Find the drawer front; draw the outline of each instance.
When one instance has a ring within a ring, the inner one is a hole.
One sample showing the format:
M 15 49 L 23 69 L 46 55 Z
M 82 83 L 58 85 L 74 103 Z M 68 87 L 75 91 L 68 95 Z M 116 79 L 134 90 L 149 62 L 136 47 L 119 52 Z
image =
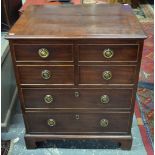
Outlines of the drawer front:
M 22 89 L 25 106 L 27 108 L 78 108 L 100 108 L 98 109 L 105 108 L 117 108 L 115 109 L 122 108 L 130 108 L 132 100 L 132 89 L 48 89 L 44 88 L 40 89 L 29 89 L 26 88 Z
M 79 61 L 137 61 L 138 53 L 138 45 L 79 45 Z
M 135 76 L 136 70 L 136 66 L 79 66 L 79 84 L 113 84 L 133 84 L 135 83 L 136 75 Z
M 61 113 L 52 113 L 54 112 L 48 113 L 49 112 L 44 113 L 38 112 L 33 113 L 28 112 L 30 113 L 26 113 L 26 118 L 28 126 L 28 132 L 31 133 L 35 133 L 40 132 L 44 133 L 61 132 L 67 133 L 72 132 L 80 133 L 84 132 L 89 133 L 95 133 L 99 132 L 104 133 L 109 133 L 128 132 L 129 130 L 129 121 L 130 113 Z
M 46 84 L 53 85 L 51 84 L 73 85 L 74 83 L 74 66 L 18 66 L 19 75 L 20 79 L 20 83 L 23 84 Z
M 40 45 L 29 44 L 27 45 L 25 44 L 21 45 L 14 45 L 14 46 L 16 61 L 73 61 L 73 46 L 71 45 L 49 45 L 39 44 Z

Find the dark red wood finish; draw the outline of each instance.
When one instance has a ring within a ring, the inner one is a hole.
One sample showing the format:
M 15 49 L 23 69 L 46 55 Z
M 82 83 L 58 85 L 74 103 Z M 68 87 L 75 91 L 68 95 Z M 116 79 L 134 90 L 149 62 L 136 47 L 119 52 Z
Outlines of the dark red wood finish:
M 88 61 L 92 62 L 96 61 L 97 62 L 99 61 L 104 62 L 102 61 L 119 62 L 121 61 L 126 62 L 136 62 L 138 58 L 138 51 L 139 46 L 135 44 L 119 44 L 113 45 L 115 44 L 95 45 L 91 44 L 89 45 L 79 45 L 79 61 L 90 62 Z M 114 54 L 112 58 L 108 59 L 104 57 L 103 53 L 105 49 L 109 49 L 110 48 L 114 53 Z
M 136 66 L 107 66 L 101 65 L 103 66 L 79 66 L 79 84 L 84 84 L 88 85 L 95 84 L 133 84 L 135 81 Z M 102 74 L 106 71 L 110 71 L 112 74 L 112 78 L 108 80 L 104 79 Z
M 59 62 L 68 61 L 72 62 L 73 60 L 73 45 L 69 45 L 65 44 L 64 45 L 60 44 L 52 44 L 54 45 L 48 44 L 31 44 L 31 46 L 28 44 L 16 44 L 18 45 L 14 45 L 14 48 L 16 57 L 16 61 L 33 62 L 38 61 L 43 62 L 48 61 L 52 61 Z M 43 59 L 39 56 L 38 51 L 42 48 L 46 48 L 49 52 L 49 56 L 47 58 Z
M 120 39 L 128 38 L 133 39 L 144 39 L 146 36 L 142 30 L 140 25 L 137 19 L 132 11 L 130 5 L 124 5 L 116 4 L 114 5 L 108 4 L 106 5 L 79 5 L 68 7 L 64 6 L 54 7 L 46 5 L 42 6 L 31 6 L 26 9 L 21 17 L 17 22 L 15 26 L 11 29 L 10 34 L 7 38 L 14 39 L 24 39 L 22 38 L 29 39 L 58 39 L 56 38 L 62 39 L 66 38 L 73 39 L 84 38 L 82 39 L 91 38 L 98 38 L 113 39 L 111 38 Z
M 7 38 L 9 38 L 12 57 L 18 88 L 21 106 L 23 114 L 26 130 L 25 140 L 27 148 L 33 148 L 37 147 L 35 142 L 56 139 L 100 139 L 113 141 L 121 143 L 121 149 L 130 149 L 132 142 L 131 130 L 137 85 L 142 53 L 143 41 L 146 37 L 130 7 L 125 5 L 94 5 L 82 6 L 61 6 L 57 7 L 45 6 L 30 6 L 21 17 L 11 30 Z M 48 49 L 50 54 L 48 58 L 44 59 L 39 57 L 38 52 L 39 48 L 44 48 Z M 107 48 L 112 49 L 114 53 L 113 57 L 108 59 L 103 56 L 103 51 Z M 52 76 L 48 79 L 43 79 L 41 75 L 42 70 L 49 70 Z M 109 80 L 105 80 L 102 75 L 104 71 L 111 71 L 113 77 Z M 44 103 L 44 95 L 52 95 L 54 99 L 51 104 Z M 101 104 L 101 95 L 108 95 L 110 100 L 108 104 Z M 106 128 L 101 127 L 99 123 L 101 119 L 106 119 L 110 122 Z M 55 127 L 50 127 L 46 124 L 48 119 L 55 119 L 56 123 Z M 79 92 L 79 97 L 75 96 L 75 92 Z
M 54 108 L 60 109 L 64 109 L 68 108 L 72 109 L 76 108 L 85 109 L 95 109 L 93 108 L 103 109 L 107 108 L 114 109 L 130 109 L 132 104 L 132 100 L 133 90 L 131 89 L 104 89 L 62 89 L 40 88 L 34 89 L 24 88 L 22 89 L 24 102 L 25 104 L 25 108 L 35 108 L 44 109 L 42 108 L 49 109 L 49 108 L 56 109 Z M 50 95 L 54 98 L 52 103 L 46 103 L 44 99 L 45 95 Z M 109 103 L 102 103 L 100 98 L 104 95 L 108 95 L 109 99 Z M 78 92 L 79 96 L 75 96 Z
M 73 65 L 67 66 L 60 66 L 50 65 L 46 66 L 36 65 L 28 66 L 18 66 L 18 70 L 20 78 L 20 83 L 23 84 L 47 84 L 51 85 L 54 84 L 61 85 L 74 85 L 74 67 Z M 43 71 L 46 70 L 50 71 L 51 75 L 52 76 L 48 79 L 44 79 L 41 74 L 42 74 L 42 70 Z
M 25 115 L 27 119 L 28 125 L 28 129 L 29 133 L 57 133 L 61 132 L 61 134 L 70 133 L 76 133 L 80 134 L 81 133 L 94 134 L 109 133 L 107 134 L 114 133 L 121 134 L 125 133 L 127 134 L 129 130 L 129 122 L 128 122 L 130 115 L 130 113 L 80 113 L 82 112 L 76 113 L 55 113 L 43 113 L 33 112 L 31 113 L 26 113 Z M 99 122 L 103 119 L 107 119 L 109 121 L 109 125 L 106 127 L 102 127 Z M 54 119 L 57 125 L 53 126 L 49 126 L 47 122 L 48 122 L 48 119 Z M 78 119 L 76 118 L 77 116 L 78 114 Z

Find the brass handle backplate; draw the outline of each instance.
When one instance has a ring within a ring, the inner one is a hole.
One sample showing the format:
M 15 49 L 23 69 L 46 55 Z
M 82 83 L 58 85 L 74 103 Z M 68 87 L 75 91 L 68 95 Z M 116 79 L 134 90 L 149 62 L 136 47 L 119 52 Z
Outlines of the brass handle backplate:
M 51 76 L 51 72 L 48 70 L 43 70 L 41 73 L 42 78 L 45 79 L 49 79 Z
M 103 52 L 103 56 L 108 59 L 113 57 L 114 53 L 113 50 L 112 50 L 108 48 L 109 49 L 105 49 Z
M 44 59 L 48 57 L 49 56 L 49 52 L 46 48 L 42 48 L 38 50 L 38 53 L 40 57 Z
M 109 99 L 110 100 L 108 95 L 102 95 L 101 98 L 101 103 L 104 104 L 105 104 L 109 103 Z
M 45 95 L 44 100 L 46 103 L 52 103 L 53 101 L 53 96 L 51 95 Z
M 107 119 L 101 119 L 100 122 L 100 126 L 104 128 L 108 126 L 109 122 Z
M 56 121 L 53 119 L 48 119 L 47 124 L 52 127 L 56 125 Z
M 112 78 L 112 74 L 111 71 L 104 71 L 102 74 L 103 79 L 108 80 L 110 80 Z

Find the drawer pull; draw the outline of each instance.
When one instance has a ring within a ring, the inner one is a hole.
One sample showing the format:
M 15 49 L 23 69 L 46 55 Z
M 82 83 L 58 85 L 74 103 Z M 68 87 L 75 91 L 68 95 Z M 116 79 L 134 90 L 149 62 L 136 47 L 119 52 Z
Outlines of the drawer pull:
M 46 103 L 52 103 L 53 101 L 53 96 L 49 95 L 45 95 L 44 100 Z
M 110 80 L 112 78 L 112 74 L 111 71 L 104 71 L 102 74 L 103 79 L 108 80 Z
M 56 123 L 54 119 L 48 119 L 47 124 L 48 122 L 48 125 L 52 127 L 56 125 Z
M 49 70 L 43 70 L 41 73 L 42 78 L 45 79 L 49 79 L 51 76 L 51 74 Z
M 38 53 L 40 57 L 44 59 L 48 57 L 49 56 L 49 52 L 46 48 L 42 48 L 38 50 Z
M 80 93 L 79 95 L 79 92 L 75 92 L 75 97 L 79 97 Z
M 76 121 L 77 120 L 81 119 L 80 118 L 80 117 L 77 113 L 75 116 Z
M 109 49 L 105 49 L 103 52 L 103 56 L 108 59 L 113 57 L 114 53 L 113 50 L 112 50 L 108 48 Z
M 100 126 L 103 127 L 103 128 L 108 126 L 109 122 L 107 119 L 101 119 L 100 122 Z
M 108 95 L 102 95 L 101 98 L 101 103 L 104 104 L 105 104 L 109 103 L 109 99 L 110 100 Z

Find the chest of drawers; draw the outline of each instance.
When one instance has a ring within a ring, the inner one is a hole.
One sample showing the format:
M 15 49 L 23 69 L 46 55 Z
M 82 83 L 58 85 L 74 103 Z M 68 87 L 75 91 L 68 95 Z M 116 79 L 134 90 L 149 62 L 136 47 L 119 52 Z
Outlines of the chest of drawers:
M 57 7 L 45 6 L 30 6 L 24 13 L 10 31 L 6 39 L 9 39 L 13 63 L 17 82 L 20 101 L 26 129 L 25 140 L 27 148 L 33 148 L 37 147 L 36 142 L 57 139 L 95 139 L 111 141 L 120 143 L 122 149 L 130 149 L 132 142 L 131 129 L 138 78 L 143 46 L 143 42 L 146 37 L 131 9 L 129 5 L 91 5 L 79 6 L 61 6 Z

